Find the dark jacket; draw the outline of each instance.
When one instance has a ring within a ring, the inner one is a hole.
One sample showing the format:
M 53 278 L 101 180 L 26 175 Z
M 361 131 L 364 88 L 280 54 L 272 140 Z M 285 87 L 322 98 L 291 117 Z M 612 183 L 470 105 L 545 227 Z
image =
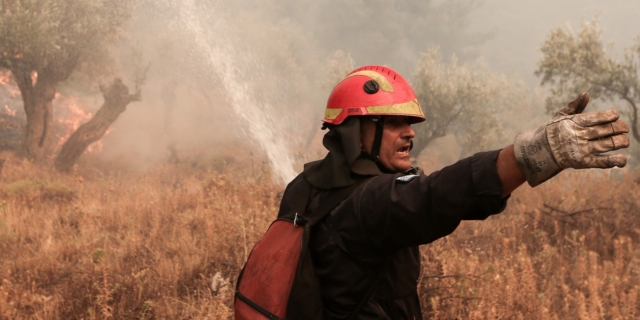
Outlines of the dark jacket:
M 314 187 L 306 211 L 311 212 L 335 190 L 360 183 L 353 193 L 312 229 L 309 247 L 320 285 L 325 314 L 327 319 L 346 319 L 358 305 L 377 278 L 381 277 L 377 289 L 360 311 L 356 319 L 421 319 L 420 302 L 417 293 L 417 281 L 420 274 L 420 255 L 418 246 L 432 242 L 453 232 L 462 220 L 481 220 L 502 211 L 506 205 L 495 164 L 499 151 L 484 152 L 462 160 L 428 176 L 417 172 L 390 174 L 360 153 L 359 118 L 348 118 L 342 125 L 331 127 L 322 142 L 329 152 L 323 160 L 305 165 L 304 173 L 297 179 L 305 179 Z
M 499 151 L 492 151 L 477 154 L 429 175 L 380 174 L 359 177 L 366 180 L 326 218 L 315 226 L 311 234 L 310 247 L 313 263 L 320 281 L 326 315 L 331 319 L 346 319 L 362 299 L 378 274 L 382 272 L 380 283 L 375 293 L 363 307 L 356 319 L 421 319 L 420 303 L 417 294 L 417 282 L 420 272 L 420 260 L 419 245 L 428 243 L 452 233 L 462 220 L 480 220 L 504 210 L 506 202 L 501 196 L 502 190 L 495 163 Z M 308 206 L 311 210 L 325 199 L 326 191 L 315 189 Z

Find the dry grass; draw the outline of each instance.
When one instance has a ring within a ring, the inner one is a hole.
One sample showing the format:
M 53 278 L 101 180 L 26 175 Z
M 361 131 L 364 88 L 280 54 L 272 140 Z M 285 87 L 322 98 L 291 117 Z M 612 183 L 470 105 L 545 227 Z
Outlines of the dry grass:
M 426 314 L 431 318 L 446 319 L 460 318 L 467 319 L 640 319 L 640 252 L 637 245 L 640 239 L 640 185 L 628 178 L 612 178 L 602 175 L 565 172 L 559 177 L 535 189 L 521 187 L 513 196 L 506 211 L 483 222 L 466 222 L 451 236 L 423 249 L 424 254 L 423 277 L 420 288 Z
M 229 317 L 233 287 L 225 282 L 235 277 L 253 243 L 276 212 L 280 189 L 266 181 L 244 178 L 237 179 L 209 170 L 187 166 L 156 167 L 151 173 L 101 176 L 86 178 L 64 176 L 15 161 L 5 165 L 0 188 L 0 319 L 216 319 Z
M 282 187 L 271 184 L 267 174 L 256 178 L 233 167 L 227 175 L 208 167 L 185 165 L 159 166 L 145 173 L 101 173 L 97 171 L 74 176 L 65 176 L 13 159 L 5 163 L 0 182 L 0 319 L 230 319 L 234 279 L 249 250 L 276 214 Z M 451 236 L 424 247 L 423 273 L 419 289 L 427 319 L 634 319 L 640 317 L 640 259 L 637 247 L 640 236 L 639 199 L 640 187 L 632 179 L 562 173 L 559 179 L 535 189 L 524 187 L 515 193 L 506 212 L 483 222 L 466 222 Z

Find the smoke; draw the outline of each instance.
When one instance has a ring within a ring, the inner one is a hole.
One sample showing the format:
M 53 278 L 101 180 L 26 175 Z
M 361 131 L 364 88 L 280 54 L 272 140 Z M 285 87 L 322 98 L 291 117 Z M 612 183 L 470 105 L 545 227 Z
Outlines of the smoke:
M 542 57 L 538 49 L 549 33 L 551 28 L 568 24 L 577 30 L 583 20 L 590 20 L 596 16 L 600 16 L 603 33 L 603 38 L 615 43 L 618 49 L 628 46 L 640 33 L 640 23 L 637 18 L 640 13 L 640 2 L 619 0 L 606 2 L 595 0 L 571 0 L 557 1 L 547 0 L 526 2 L 502 0 L 485 0 L 482 5 L 478 7 L 472 15 L 470 27 L 474 29 L 487 30 L 494 30 L 494 36 L 482 45 L 479 49 L 480 54 L 494 70 L 521 78 L 532 87 L 539 86 L 539 80 L 533 75 L 537 61 Z
M 455 39 L 457 43 L 441 43 L 444 52 L 453 52 L 455 48 L 472 57 L 474 41 L 462 41 L 479 35 L 458 29 L 471 10 L 464 6 L 417 4 L 409 1 L 357 3 L 297 1 L 193 1 L 185 2 L 173 1 L 145 2 L 136 11 L 128 30 L 129 38 L 121 47 L 119 58 L 123 73 L 134 68 L 129 51 L 135 46 L 151 64 L 148 81 L 143 90 L 143 102 L 132 104 L 116 125 L 116 129 L 105 138 L 104 157 L 123 158 L 146 165 L 164 161 L 174 155 L 222 156 L 241 158 L 251 152 L 264 153 L 278 179 L 286 183 L 300 170 L 302 163 L 322 155 L 320 123 L 327 97 L 333 85 L 355 64 L 387 64 L 409 75 L 421 51 L 437 39 Z M 456 1 L 461 5 L 470 1 Z
M 302 163 L 322 156 L 320 121 L 332 86 L 345 66 L 371 64 L 389 65 L 411 79 L 421 53 L 436 44 L 446 60 L 455 53 L 461 63 L 484 59 L 489 69 L 506 74 L 515 81 L 522 79 L 533 89 L 538 85 L 533 73 L 539 54 L 536 50 L 552 27 L 568 22 L 575 24 L 600 12 L 606 36 L 630 41 L 636 29 L 622 26 L 637 25 L 636 18 L 640 4 L 618 1 L 604 5 L 594 0 L 556 2 L 549 0 L 521 3 L 505 0 L 412 1 L 408 0 L 337 1 L 282 0 L 190 1 L 143 1 L 135 11 L 131 22 L 125 31 L 127 38 L 116 51 L 119 68 L 114 74 L 125 77 L 133 70 L 131 51 L 135 47 L 151 65 L 141 102 L 131 104 L 105 139 L 102 157 L 106 159 L 120 159 L 143 168 L 173 158 L 206 161 L 220 158 L 245 164 L 250 154 L 262 155 L 279 181 L 286 182 L 302 169 Z M 98 96 L 92 110 L 101 103 Z M 500 99 L 509 104 L 509 96 Z

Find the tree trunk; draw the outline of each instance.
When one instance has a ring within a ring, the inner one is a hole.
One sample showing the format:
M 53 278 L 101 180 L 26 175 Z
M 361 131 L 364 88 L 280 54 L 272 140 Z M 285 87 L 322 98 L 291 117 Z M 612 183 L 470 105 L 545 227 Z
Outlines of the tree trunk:
M 67 79 L 75 68 L 78 57 L 78 53 L 71 53 L 64 58 L 61 58 L 52 60 L 46 65 L 38 69 L 27 63 L 15 63 L 8 67 L 15 78 L 22 95 L 27 122 L 26 134 L 22 149 L 22 154 L 27 158 L 38 161 L 44 160 L 51 153 L 51 134 L 53 131 L 53 112 L 52 101 L 55 97 L 57 87 L 58 83 Z
M 25 139 L 23 144 L 22 153 L 26 158 L 38 161 L 42 161 L 49 152 L 53 120 L 53 113 L 52 100 L 54 99 L 58 82 L 46 73 L 38 74 L 37 81 L 33 82 L 31 72 L 11 70 L 15 77 L 22 96 L 27 122 Z
M 630 104 L 631 108 L 631 125 L 630 125 L 633 137 L 634 137 L 637 142 L 640 142 L 640 133 L 638 129 L 638 108 L 634 100 L 624 95 L 623 99 L 624 99 Z
M 70 171 L 75 163 L 90 144 L 100 139 L 104 136 L 108 129 L 117 119 L 120 114 L 125 111 L 127 106 L 131 101 L 140 101 L 140 93 L 139 91 L 132 95 L 129 93 L 129 89 L 124 85 L 120 79 L 115 79 L 109 88 L 101 86 L 100 88 L 104 96 L 105 102 L 92 119 L 78 128 L 68 139 L 63 145 L 60 152 L 55 159 L 54 165 L 57 170 L 62 172 L 66 172 Z
M 4 165 L 4 164 L 6 161 L 6 159 L 0 159 L 0 180 L 2 180 L 2 173 Z

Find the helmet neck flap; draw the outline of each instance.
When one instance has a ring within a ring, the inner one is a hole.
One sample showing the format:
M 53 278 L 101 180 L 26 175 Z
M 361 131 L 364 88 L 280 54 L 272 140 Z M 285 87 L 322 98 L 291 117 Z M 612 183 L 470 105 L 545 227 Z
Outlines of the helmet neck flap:
M 363 157 L 360 138 L 360 119 L 354 117 L 346 119 L 340 126 L 328 125 L 329 130 L 323 138 L 323 145 L 330 151 L 324 159 L 306 164 L 304 170 L 304 174 L 310 184 L 316 188 L 324 190 L 345 187 L 353 184 L 359 177 L 380 175 L 382 172 L 376 163 L 368 156 Z
M 387 67 L 379 66 L 365 66 L 354 70 L 336 86 L 329 97 L 325 112 L 323 129 L 329 128 L 323 139 L 323 145 L 330 151 L 323 160 L 306 164 L 304 174 L 308 181 L 315 187 L 321 189 L 329 189 L 349 186 L 354 183 L 358 176 L 368 176 L 377 175 L 388 171 L 380 162 L 379 158 L 384 126 L 384 117 L 389 116 L 408 116 L 412 124 L 426 120 L 413 90 L 407 81 L 399 74 Z M 356 118 L 371 117 L 376 127 L 371 153 L 367 153 L 362 150 L 360 138 L 360 121 Z

